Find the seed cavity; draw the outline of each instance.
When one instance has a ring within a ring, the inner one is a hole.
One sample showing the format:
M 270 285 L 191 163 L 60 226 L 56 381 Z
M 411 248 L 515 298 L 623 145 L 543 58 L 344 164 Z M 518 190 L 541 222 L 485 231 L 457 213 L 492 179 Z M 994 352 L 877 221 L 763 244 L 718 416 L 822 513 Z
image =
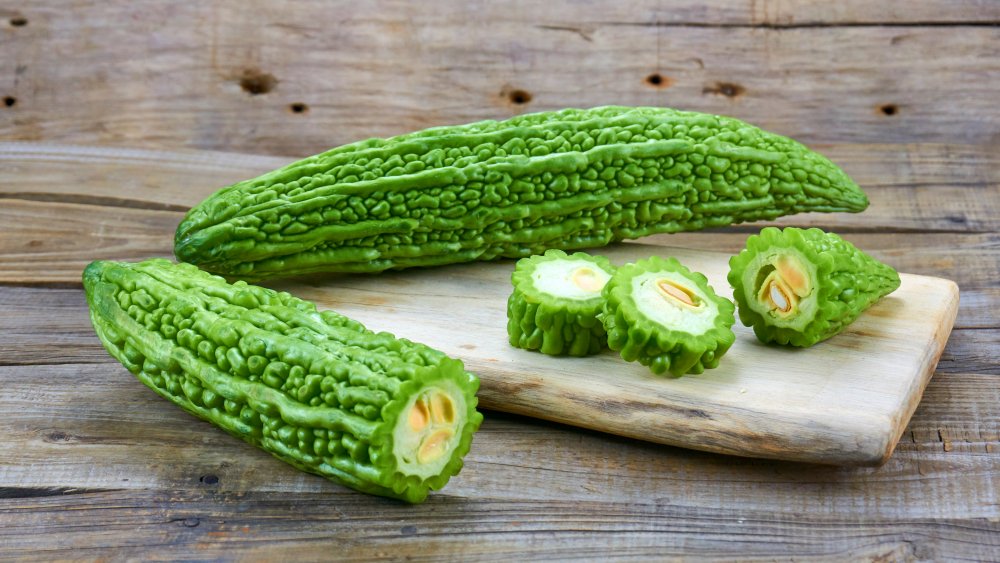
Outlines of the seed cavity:
M 781 317 L 789 317 L 795 314 L 798 303 L 798 297 L 792 289 L 784 281 L 776 269 L 767 277 L 762 285 L 759 289 L 757 296 L 758 301 L 762 303 L 771 311 Z
M 701 304 L 699 298 L 691 290 L 668 279 L 661 279 L 655 282 L 661 296 L 669 302 L 675 305 L 682 305 L 691 308 L 697 308 Z
M 396 436 L 397 444 L 396 454 L 405 462 L 423 465 L 441 462 L 441 458 L 453 450 L 455 443 L 454 439 L 460 428 L 460 410 L 456 408 L 456 399 L 445 390 L 437 387 L 432 387 L 423 391 L 404 414 L 405 418 Z
M 778 257 L 774 264 L 776 269 L 782 280 L 794 293 L 800 297 L 806 296 L 811 290 L 809 279 L 798 260 L 790 256 L 783 255 Z
M 603 289 L 604 283 L 598 275 L 593 269 L 586 267 L 579 267 L 571 275 L 571 280 L 576 286 L 585 291 L 592 292 L 599 292 Z
M 756 276 L 756 292 L 757 300 L 775 315 L 784 318 L 789 318 L 797 314 L 799 300 L 809 295 L 812 291 L 812 279 L 809 275 L 799 259 L 794 256 L 781 254 L 774 257 L 766 264 L 761 267 Z

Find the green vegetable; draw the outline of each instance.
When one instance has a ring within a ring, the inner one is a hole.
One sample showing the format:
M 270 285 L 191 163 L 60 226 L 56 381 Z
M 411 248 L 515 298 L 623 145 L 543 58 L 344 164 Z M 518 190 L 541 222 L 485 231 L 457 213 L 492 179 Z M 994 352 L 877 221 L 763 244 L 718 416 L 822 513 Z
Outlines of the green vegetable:
M 731 327 L 734 323 L 734 304 L 727 299 L 717 296 L 702 274 L 690 271 L 674 258 L 654 257 L 620 267 L 603 290 L 605 305 L 601 318 L 607 332 L 609 348 L 619 352 L 624 360 L 641 362 L 657 374 L 668 372 L 676 378 L 688 373 L 702 373 L 704 369 L 717 367 L 721 358 L 736 339 Z
M 478 379 L 464 370 L 462 363 L 426 346 L 367 330 L 359 323 L 331 311 L 318 312 L 312 303 L 243 282 L 231 285 L 190 265 L 151 260 L 133 264 L 99 261 L 88 266 L 82 276 L 94 327 L 105 347 L 147 386 L 187 411 L 305 471 L 312 472 L 364 492 L 420 503 L 431 489 L 440 489 L 460 468 L 483 416 L 476 411 Z
M 598 353 L 606 345 L 606 335 L 603 325 L 597 318 L 603 307 L 602 290 L 615 269 L 607 259 L 578 252 L 568 256 L 565 252 L 553 249 L 541 256 L 537 255 L 519 260 L 512 275 L 513 291 L 508 300 L 508 333 L 511 345 L 552 355 L 584 356 Z
M 176 230 L 175 256 L 215 273 L 249 279 L 323 272 L 365 272 L 540 254 L 549 248 L 581 249 L 651 234 L 695 230 L 804 212 L 859 212 L 869 204 L 865 195 L 841 169 L 819 154 L 790 139 L 767 132 L 733 118 L 662 108 L 603 107 L 522 115 L 502 122 L 486 121 L 460 126 L 439 127 L 386 139 L 372 139 L 345 145 L 218 191 L 190 211 Z
M 753 328 L 760 341 L 806 347 L 831 337 L 840 332 L 870 306 L 899 287 L 900 279 L 895 270 L 869 256 L 835 234 L 814 228 L 808 229 L 767 227 L 747 240 L 746 248 L 731 258 L 728 279 L 733 288 L 742 323 Z

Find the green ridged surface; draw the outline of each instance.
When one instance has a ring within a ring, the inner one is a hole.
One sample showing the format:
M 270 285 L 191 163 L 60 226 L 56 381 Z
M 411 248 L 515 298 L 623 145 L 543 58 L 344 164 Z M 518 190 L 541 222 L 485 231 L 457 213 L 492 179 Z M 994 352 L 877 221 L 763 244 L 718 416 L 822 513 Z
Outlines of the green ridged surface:
M 809 229 L 769 227 L 748 238 L 745 249 L 731 259 L 728 279 L 733 288 L 741 322 L 752 327 L 760 341 L 806 347 L 834 336 L 855 320 L 864 310 L 900 286 L 900 278 L 895 270 L 871 257 L 837 235 L 814 228 Z M 802 297 L 794 317 L 782 320 L 756 299 L 761 273 L 776 257 L 790 255 L 803 262 L 812 285 L 810 294 Z
M 580 249 L 653 234 L 703 229 L 809 211 L 858 213 L 869 205 L 866 196 L 844 172 L 826 158 L 796 142 L 732 118 L 663 108 L 606 107 L 530 114 L 503 121 L 486 121 L 461 126 L 439 127 L 386 139 L 373 139 L 345 145 L 220 190 L 189 211 L 175 233 L 176 257 L 222 275 L 251 279 L 322 272 L 364 272 L 539 254 L 550 248 Z
M 603 325 L 597 318 L 603 307 L 603 299 L 599 291 L 591 299 L 573 299 L 551 294 L 538 286 L 533 278 L 540 265 L 558 262 L 582 266 L 586 265 L 612 275 L 615 267 L 605 258 L 578 252 L 571 255 L 559 250 L 550 250 L 543 254 L 519 260 L 512 275 L 513 290 L 508 300 L 508 337 L 511 345 L 552 355 L 586 356 L 598 353 L 606 346 L 606 335 Z
M 716 295 L 704 275 L 689 270 L 674 258 L 663 258 L 654 256 L 619 268 L 604 290 L 605 305 L 601 318 L 607 332 L 609 348 L 618 352 L 625 361 L 637 361 L 657 374 L 669 373 L 676 378 L 688 373 L 698 374 L 709 368 L 717 367 L 721 358 L 735 341 L 735 335 L 730 327 L 735 323 L 733 302 Z M 650 299 L 636 291 L 636 282 L 648 278 L 653 281 L 658 277 L 669 277 L 689 288 L 703 304 L 696 311 L 689 311 L 658 295 Z M 666 324 L 650 314 L 660 308 L 668 310 L 677 321 Z M 695 316 L 699 325 L 707 325 L 695 330 Z
M 424 345 L 367 330 L 361 324 L 331 311 L 318 312 L 313 304 L 286 294 L 240 282 L 233 284 L 188 265 L 157 259 L 139 263 L 93 262 L 82 276 L 94 328 L 108 351 L 144 383 L 169 401 L 295 466 L 364 492 L 418 502 L 424 500 L 430 489 L 440 489 L 460 468 L 483 416 L 475 410 L 478 379 L 464 370 L 462 363 Z M 458 389 L 466 402 L 454 449 L 441 473 L 425 478 L 402 473 L 393 451 L 393 429 L 407 401 L 430 385 Z

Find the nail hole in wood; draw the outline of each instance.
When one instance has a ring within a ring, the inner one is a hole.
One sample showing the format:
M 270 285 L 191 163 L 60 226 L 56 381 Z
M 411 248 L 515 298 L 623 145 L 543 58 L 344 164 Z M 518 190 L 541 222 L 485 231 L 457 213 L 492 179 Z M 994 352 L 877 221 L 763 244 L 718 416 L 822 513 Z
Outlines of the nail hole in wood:
M 251 95 L 259 95 L 268 93 L 275 87 L 278 81 L 273 75 L 254 69 L 245 69 L 240 80 L 240 85 L 243 90 Z
M 290 104 L 289 108 L 291 112 L 299 114 L 306 113 L 309 109 L 308 104 L 297 102 Z
M 219 482 L 219 478 L 214 475 L 205 475 L 200 477 L 199 481 L 204 484 L 211 485 L 217 484 Z
M 14 27 L 22 27 L 28 25 L 28 20 L 23 17 L 14 17 L 9 20 L 9 24 Z
M 673 82 L 670 78 L 659 73 L 654 73 L 647 76 L 645 80 L 646 84 L 653 87 L 658 88 L 666 88 L 671 86 Z
M 3 98 L 3 100 L 4 106 L 8 107 L 12 107 L 17 103 L 17 99 L 11 96 L 7 96 Z
M 523 90 L 517 89 L 510 92 L 508 96 L 511 103 L 517 105 L 521 105 L 529 103 L 533 97 L 529 93 Z
M 710 94 L 721 95 L 730 98 L 735 98 L 745 93 L 746 89 L 742 86 L 736 83 L 718 82 L 713 85 L 703 87 L 702 94 Z
M 879 108 L 882 114 L 886 116 L 893 116 L 897 114 L 898 110 L 897 105 L 893 104 L 885 104 Z

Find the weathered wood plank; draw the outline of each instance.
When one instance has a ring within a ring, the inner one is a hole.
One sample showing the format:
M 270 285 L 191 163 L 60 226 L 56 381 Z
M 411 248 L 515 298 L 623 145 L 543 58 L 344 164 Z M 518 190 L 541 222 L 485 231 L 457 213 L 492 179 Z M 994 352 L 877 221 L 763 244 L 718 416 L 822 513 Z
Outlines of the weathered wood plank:
M 31 22 L 21 27 L 0 26 L 6 57 L 0 61 L 0 92 L 12 101 L 0 109 L 0 137 L 6 139 L 203 148 L 302 156 L 361 138 L 396 134 L 429 126 L 505 117 L 526 111 L 607 104 L 662 105 L 733 115 L 809 143 L 848 142 L 932 142 L 997 144 L 1000 120 L 993 108 L 1000 79 L 1000 35 L 994 3 L 965 1 L 957 11 L 936 3 L 915 9 L 902 1 L 877 12 L 857 1 L 844 8 L 809 2 L 801 21 L 797 5 L 763 1 L 736 8 L 746 25 L 719 27 L 684 24 L 711 21 L 730 10 L 729 3 L 703 8 L 688 3 L 679 9 L 626 3 L 609 13 L 603 4 L 502 7 L 481 1 L 460 9 L 416 3 L 343 3 L 334 8 L 316 0 L 305 0 L 280 9 L 266 2 L 180 3 L 75 3 L 76 10 L 50 0 L 24 9 L 9 7 Z M 960 27 L 918 24 L 939 13 L 943 19 L 984 23 Z M 785 22 L 829 20 L 865 25 L 781 27 Z M 892 19 L 893 26 L 875 25 L 861 13 Z M 758 20 L 774 23 L 766 28 L 752 25 Z M 898 25 L 913 13 L 912 25 Z
M 17 200 L 4 200 L 0 210 L 0 265 L 0 281 L 12 283 L 67 282 L 79 284 L 83 269 L 93 259 L 112 259 L 133 260 L 139 257 L 172 257 L 173 232 L 183 214 L 179 212 Z
M 139 260 L 152 257 L 171 257 L 174 231 L 182 216 L 181 212 L 8 199 L 0 207 L 0 283 L 30 284 L 45 283 L 79 283 L 82 269 L 93 259 Z M 993 232 L 980 233 L 944 232 L 938 233 L 880 232 L 879 226 L 869 226 L 860 220 L 846 225 L 841 222 L 850 214 L 806 214 L 783 219 L 774 224 L 822 227 L 839 232 L 853 243 L 903 272 L 943 277 L 956 281 L 963 290 L 993 286 L 1000 275 L 1000 235 Z M 645 237 L 645 243 L 736 253 L 744 244 L 747 236 L 768 223 L 756 223 L 720 230 Z
M 0 365 L 76 364 L 83 363 L 106 363 L 112 360 L 95 337 L 89 318 L 85 296 L 81 289 L 48 289 L 9 287 L 0 287 Z
M 994 24 L 1000 21 L 1000 6 L 990 0 L 926 0 L 916 3 L 905 0 L 887 0 L 873 5 L 862 0 L 844 0 L 835 4 L 819 0 L 769 1 L 717 0 L 706 1 L 680 0 L 665 5 L 655 0 L 636 0 L 626 3 L 616 3 L 598 6 L 592 3 L 573 3 L 565 0 L 540 4 L 522 2 L 501 6 L 480 0 L 469 3 L 464 12 L 486 21 L 509 19 L 531 23 L 543 22 L 554 25 L 565 25 L 593 23 L 582 16 L 599 15 L 598 21 L 624 23 L 657 23 L 661 25 L 746 26 L 779 26 L 926 25 Z M 334 2 L 329 5 L 342 11 L 346 6 L 362 12 L 366 17 L 377 19 L 395 19 L 400 12 L 416 12 L 421 16 L 448 16 L 436 13 L 434 3 L 425 3 L 430 14 L 417 11 L 406 0 L 389 0 L 370 7 L 352 7 L 349 2 Z M 51 16 L 59 5 L 49 0 L 35 3 L 29 10 L 8 1 L 0 5 L 0 18 L 27 20 L 32 15 Z M 121 10 L 122 4 L 75 0 L 74 4 L 79 10 L 98 7 L 108 10 Z M 302 10 L 314 4 L 300 1 L 290 2 L 289 10 Z M 453 5 L 439 2 L 440 6 L 454 9 Z
M 35 487 L 111 488 L 192 486 L 204 475 L 215 475 L 231 491 L 275 487 L 285 490 L 317 490 L 333 485 L 299 472 L 181 412 L 144 387 L 105 353 L 90 328 L 81 290 L 0 287 L 0 333 L 15 336 L 0 341 L 0 358 L 20 358 L 0 370 L 0 408 L 8 414 L 8 436 L 0 451 L 0 482 Z M 902 504 L 890 504 L 876 489 L 914 486 L 912 480 L 936 482 L 955 494 L 948 474 L 960 467 L 969 490 L 956 496 L 953 515 L 962 514 L 967 498 L 983 499 L 982 510 L 990 509 L 992 472 L 1000 462 L 999 413 L 994 407 L 1000 399 L 994 376 L 972 371 L 939 371 L 927 390 L 896 453 L 881 470 L 841 469 L 730 458 L 664 447 L 556 425 L 557 435 L 544 423 L 491 412 L 462 475 L 451 483 L 444 494 L 477 494 L 530 482 L 535 495 L 623 495 L 636 499 L 655 495 L 671 482 L 688 488 L 680 494 L 692 497 L 690 478 L 709 487 L 694 495 L 707 498 L 718 493 L 719 482 L 730 483 L 732 495 L 744 497 L 748 507 L 763 503 L 776 510 L 815 478 L 815 503 L 829 492 L 826 479 L 864 482 L 849 490 L 886 510 L 901 511 L 920 491 L 896 490 L 892 496 Z M 997 331 L 955 330 L 939 366 L 991 370 L 1000 362 L 997 343 L 974 340 Z M 738 491 L 748 480 L 784 483 L 794 489 L 776 496 L 775 490 L 761 490 L 761 495 Z M 52 343 L 50 334 L 73 334 L 74 342 Z M 942 499 L 920 509 L 938 516 Z M 528 480 L 517 476 L 532 467 L 541 474 Z M 954 358 L 955 348 L 968 350 L 963 358 Z M 484 462 L 489 467 L 481 473 L 475 468 Z M 859 497 L 836 502 L 860 503 Z M 587 464 L 598 464 L 599 470 L 587 469 Z M 865 506 L 872 515 L 878 506 Z
M 291 159 L 208 151 L 163 151 L 34 143 L 0 142 L 0 199 L 17 199 L 176 211 L 186 211 L 220 187 L 267 172 L 288 163 Z M 816 147 L 844 168 L 867 192 L 872 202 L 870 208 L 860 215 L 844 214 L 789 217 L 785 223 L 818 222 L 822 224 L 854 228 L 861 226 L 881 229 L 939 231 L 1000 231 L 1000 148 L 963 145 L 861 145 L 839 144 Z
M 133 491 L 33 497 L 0 501 L 0 536 L 9 555 L 34 561 L 58 558 L 251 559 L 285 559 L 293 552 L 296 559 L 376 560 L 586 560 L 604 552 L 619 560 L 644 560 L 697 555 L 701 559 L 779 560 L 804 558 L 826 560 L 991 560 L 996 553 L 1000 526 L 995 520 L 962 517 L 951 519 L 910 518 L 900 519 L 806 513 L 781 515 L 723 507 L 690 507 L 668 500 L 610 504 L 590 501 L 553 501 L 538 502 L 466 499 L 433 501 L 418 507 L 362 502 L 331 494 L 222 494 L 211 492 Z
M 40 288 L 7 286 L 0 286 L 0 332 L 6 336 L 0 342 L 0 365 L 95 363 L 113 362 L 94 337 L 83 292 L 79 289 Z M 937 373 L 992 373 L 1000 362 L 1000 318 L 997 297 L 993 288 L 967 290 L 963 292 L 955 328 L 938 366 Z
M 178 211 L 185 211 L 220 187 L 262 174 L 292 161 L 288 158 L 205 151 L 163 151 L 123 148 L 82 146 L 24 142 L 0 142 L 0 198 Z
M 114 362 L 106 354 L 93 334 L 82 291 L 77 289 L 49 289 L 10 287 L 0 287 L 0 330 L 6 337 L 0 341 L 0 365 L 95 363 Z M 956 327 L 938 364 L 937 373 L 996 373 L 1000 360 L 1000 320 L 996 308 L 983 310 L 983 303 L 995 304 L 996 299 L 988 289 L 963 291 Z M 393 327 L 382 327 L 388 331 Z
M 891 518 L 906 516 L 917 518 L 986 517 L 997 514 L 998 492 L 994 486 L 995 473 L 1000 469 L 996 432 L 1000 419 L 988 400 L 996 400 L 996 389 L 985 393 L 979 387 L 990 376 L 954 375 L 946 381 L 932 381 L 926 406 L 919 407 L 905 445 L 881 468 L 845 468 L 738 458 L 667 447 L 489 411 L 461 473 L 432 499 L 490 498 L 610 502 L 670 502 L 687 506 L 709 506 L 725 497 L 730 508 L 791 514 L 805 512 Z M 213 490 L 232 494 L 273 491 L 355 494 L 340 486 L 299 471 L 189 415 L 152 393 L 119 365 L 0 366 L 5 384 L 0 399 L 7 415 L 7 436 L 1 445 L 0 483 L 43 491 L 50 488 L 107 489 Z M 968 448 L 945 448 L 939 432 L 954 444 L 977 435 Z

